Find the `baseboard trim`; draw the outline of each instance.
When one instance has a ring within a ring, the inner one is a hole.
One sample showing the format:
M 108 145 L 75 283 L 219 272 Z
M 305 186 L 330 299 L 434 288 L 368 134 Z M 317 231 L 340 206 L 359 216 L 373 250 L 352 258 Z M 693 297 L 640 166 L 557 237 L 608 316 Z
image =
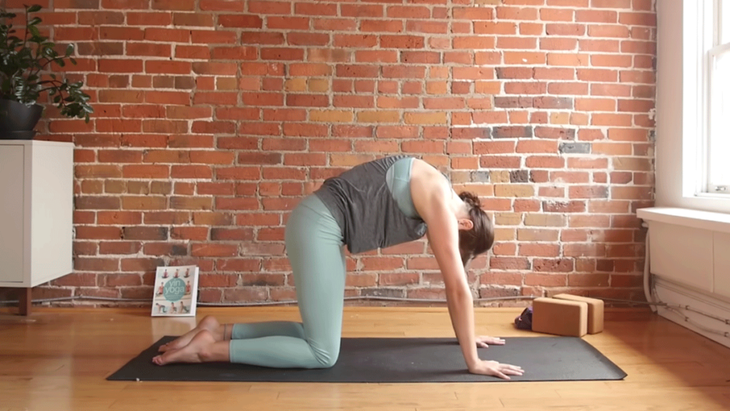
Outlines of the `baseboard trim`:
M 697 291 L 664 279 L 654 277 L 655 294 L 661 302 L 676 306 L 689 306 L 694 309 L 728 321 L 730 317 L 730 302 L 710 294 Z M 667 307 L 660 306 L 656 311 L 659 315 L 716 342 L 730 349 L 730 324 L 706 316 L 689 310 L 677 309 L 680 313 L 674 311 Z M 708 331 L 708 329 L 727 334 L 723 335 Z M 692 320 L 687 322 L 686 318 Z

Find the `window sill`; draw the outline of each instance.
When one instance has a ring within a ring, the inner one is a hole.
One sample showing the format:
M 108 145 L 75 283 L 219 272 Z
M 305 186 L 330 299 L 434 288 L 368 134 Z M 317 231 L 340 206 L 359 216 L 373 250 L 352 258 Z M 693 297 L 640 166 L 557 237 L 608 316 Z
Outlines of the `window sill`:
M 719 232 L 730 233 L 730 214 L 714 212 L 695 210 L 684 208 L 662 207 L 650 207 L 639 209 L 637 213 L 638 218 L 650 222 L 659 222 Z

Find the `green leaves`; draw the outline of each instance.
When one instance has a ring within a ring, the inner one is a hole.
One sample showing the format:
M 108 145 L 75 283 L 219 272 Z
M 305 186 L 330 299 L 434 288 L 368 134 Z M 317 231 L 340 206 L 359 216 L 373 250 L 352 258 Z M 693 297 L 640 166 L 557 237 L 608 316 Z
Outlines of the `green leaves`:
M 21 28 L 19 33 L 8 20 L 14 20 L 18 15 L 0 9 L 0 71 L 0 98 L 11 99 L 30 106 L 36 103 L 42 93 L 46 92 L 51 98 L 52 103 L 60 109 L 61 114 L 65 116 L 83 118 L 88 122 L 93 109 L 89 104 L 90 97 L 82 91 L 83 82 L 69 83 L 67 79 L 59 77 L 55 74 L 45 72 L 55 66 L 65 67 L 67 62 L 78 64 L 72 56 L 76 52 L 73 44 L 68 44 L 60 55 L 57 45 L 42 34 L 38 26 L 43 20 L 38 17 L 31 17 L 31 14 L 42 10 L 40 5 L 26 6 L 25 21 L 25 28 Z

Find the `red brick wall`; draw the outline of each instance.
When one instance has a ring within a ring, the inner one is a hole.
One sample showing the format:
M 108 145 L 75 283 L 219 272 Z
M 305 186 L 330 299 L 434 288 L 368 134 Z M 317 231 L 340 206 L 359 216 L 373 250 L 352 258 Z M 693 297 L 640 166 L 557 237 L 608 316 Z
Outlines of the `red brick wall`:
M 451 176 L 456 185 L 478 193 L 497 221 L 497 242 L 490 256 L 473 262 L 471 277 L 481 296 L 539 295 L 567 291 L 614 298 L 640 298 L 645 237 L 634 211 L 653 202 L 653 136 L 655 19 L 652 0 L 453 0 L 314 1 L 140 0 L 44 0 L 56 10 L 42 15 L 56 41 L 77 43 L 79 65 L 69 69 L 86 81 L 97 111 L 90 123 L 60 119 L 41 123 L 47 137 L 76 143 L 75 273 L 36 290 L 36 297 L 82 295 L 130 298 L 150 298 L 153 268 L 161 264 L 198 264 L 201 268 L 201 301 L 230 302 L 293 299 L 294 295 L 282 239 L 287 212 L 328 176 L 375 157 L 395 153 L 419 155 Z M 349 259 L 348 294 L 424 298 L 443 297 L 442 281 L 424 241 Z M 7 0 L 9 7 L 17 7 L 22 1 Z

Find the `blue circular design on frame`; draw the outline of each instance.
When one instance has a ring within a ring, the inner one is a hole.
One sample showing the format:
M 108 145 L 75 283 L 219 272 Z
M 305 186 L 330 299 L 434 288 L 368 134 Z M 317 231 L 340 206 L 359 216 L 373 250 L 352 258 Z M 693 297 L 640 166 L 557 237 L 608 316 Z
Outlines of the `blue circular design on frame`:
M 185 293 L 186 286 L 184 281 L 178 278 L 173 278 L 165 283 L 163 293 L 166 300 L 174 302 L 182 299 Z

